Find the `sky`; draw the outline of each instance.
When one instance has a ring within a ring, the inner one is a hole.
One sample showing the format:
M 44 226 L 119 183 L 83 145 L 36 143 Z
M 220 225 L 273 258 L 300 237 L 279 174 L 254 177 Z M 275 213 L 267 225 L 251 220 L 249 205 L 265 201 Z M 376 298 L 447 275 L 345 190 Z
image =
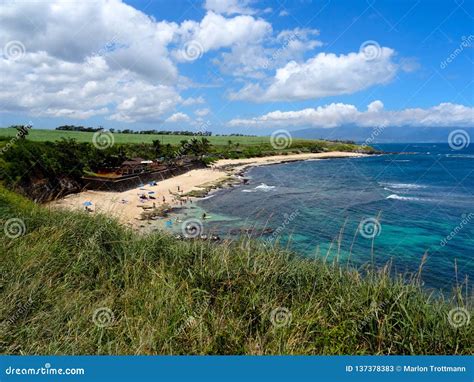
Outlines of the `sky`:
M 465 0 L 384 1 L 380 0 L 324 0 L 266 1 L 206 0 L 202 1 L 168 0 L 90 0 L 40 1 L 0 0 L 0 126 L 31 123 L 35 128 L 53 128 L 65 124 L 121 129 L 204 130 L 220 133 L 269 134 L 273 129 L 283 128 L 293 131 L 304 129 L 332 129 L 349 126 L 370 128 L 392 126 L 402 129 L 447 127 L 470 128 L 474 126 L 474 2 Z

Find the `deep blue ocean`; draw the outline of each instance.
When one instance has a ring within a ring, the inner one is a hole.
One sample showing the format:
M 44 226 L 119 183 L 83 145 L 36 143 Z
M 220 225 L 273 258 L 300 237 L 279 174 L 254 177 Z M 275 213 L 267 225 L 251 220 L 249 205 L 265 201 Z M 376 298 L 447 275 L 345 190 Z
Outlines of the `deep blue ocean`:
M 373 261 L 380 266 L 392 260 L 393 273 L 416 273 L 425 252 L 428 256 L 421 275 L 426 287 L 447 290 L 467 276 L 472 280 L 474 273 L 474 146 L 455 151 L 446 144 L 387 144 L 375 146 L 386 152 L 403 152 L 407 154 L 394 154 L 348 159 L 334 159 L 298 162 L 251 168 L 245 175 L 250 179 L 248 184 L 219 191 L 209 198 L 199 201 L 193 209 L 186 211 L 188 215 L 200 216 L 203 209 L 211 217 L 205 220 L 205 230 L 224 236 L 235 236 L 241 230 L 254 229 L 253 234 L 269 242 L 277 241 L 304 256 L 339 257 L 342 262 L 349 258 L 355 267 Z M 272 228 L 273 232 L 261 233 L 265 227 Z M 456 282 L 455 263 L 457 263 L 457 278 Z

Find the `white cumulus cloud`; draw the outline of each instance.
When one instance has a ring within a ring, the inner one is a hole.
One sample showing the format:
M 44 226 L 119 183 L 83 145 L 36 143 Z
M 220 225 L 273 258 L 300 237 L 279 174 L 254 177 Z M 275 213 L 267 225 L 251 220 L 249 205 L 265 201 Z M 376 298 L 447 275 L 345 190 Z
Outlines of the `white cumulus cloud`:
M 176 112 L 178 113 L 175 113 L 166 119 L 166 122 L 172 123 L 183 122 L 188 122 L 191 120 L 189 116 L 187 114 L 180 112 Z
M 33 116 L 62 117 L 85 119 L 100 114 L 111 120 L 126 122 L 157 122 L 178 106 L 204 103 L 204 97 L 191 98 L 183 100 L 179 93 L 189 81 L 179 74 L 176 53 L 189 40 L 203 41 L 203 52 L 261 40 L 271 33 L 271 25 L 264 20 L 245 15 L 228 18 L 210 11 L 199 21 L 186 20 L 181 23 L 158 21 L 119 0 L 100 0 L 79 2 L 63 1 L 33 2 L 14 2 L 0 8 L 0 48 L 12 41 L 20 41 L 24 46 L 24 55 L 15 61 L 4 54 L 0 58 L 0 100 L 3 112 L 27 114 Z
M 195 110 L 195 114 L 199 117 L 203 117 L 209 114 L 210 113 L 210 109 L 208 108 L 202 108 L 204 109 L 199 109 Z
M 277 70 L 269 85 L 263 88 L 258 84 L 249 84 L 237 92 L 231 94 L 231 99 L 243 99 L 261 102 L 274 101 L 289 101 L 313 99 L 344 94 L 350 94 L 378 84 L 385 84 L 392 80 L 399 67 L 393 62 L 394 50 L 384 47 L 380 49 L 379 55 L 376 59 L 368 60 L 365 54 L 361 52 L 337 55 L 329 53 L 321 53 L 302 63 L 292 61 Z
M 277 126 L 292 127 L 304 127 L 333 128 L 348 125 L 365 127 L 386 126 L 446 127 L 470 127 L 474 125 L 474 108 L 450 103 L 444 103 L 428 108 L 410 108 L 394 111 L 385 110 L 381 101 L 377 100 L 369 104 L 367 110 L 363 111 L 358 110 L 356 106 L 348 104 L 338 103 L 295 111 L 274 111 L 261 116 L 248 119 L 232 119 L 228 124 L 235 127 L 273 127 Z
M 239 15 L 231 18 L 227 18 L 210 10 L 200 22 L 188 20 L 182 23 L 179 28 L 178 33 L 182 45 L 172 53 L 179 62 L 194 61 L 189 59 L 186 48 L 190 44 L 199 52 L 199 56 L 207 52 L 231 47 L 237 44 L 241 44 L 245 45 L 258 43 L 272 34 L 272 25 L 263 19 L 257 19 L 252 16 L 244 15 Z
M 254 14 L 256 11 L 249 7 L 248 6 L 251 1 L 245 0 L 206 0 L 204 5 L 205 9 L 218 13 L 225 14 L 229 15 L 238 13 L 241 14 Z

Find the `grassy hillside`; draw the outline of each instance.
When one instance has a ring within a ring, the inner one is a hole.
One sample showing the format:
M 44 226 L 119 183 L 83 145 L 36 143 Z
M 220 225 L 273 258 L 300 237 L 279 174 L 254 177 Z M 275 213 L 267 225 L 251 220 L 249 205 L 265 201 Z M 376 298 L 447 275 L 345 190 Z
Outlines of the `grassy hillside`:
M 408 283 L 389 279 L 387 270 L 356 272 L 317 260 L 303 260 L 278 249 L 270 249 L 249 241 L 223 245 L 200 242 L 182 242 L 162 234 L 139 236 L 106 217 L 67 212 L 52 212 L 0 188 L 0 219 L 3 237 L 0 252 L 0 352 L 19 354 L 383 354 L 472 354 L 473 324 L 455 328 L 448 322 L 449 311 L 455 307 L 470 309 L 460 296 L 460 291 L 449 301 L 424 294 L 415 279 Z
M 155 140 L 159 140 L 164 144 L 168 144 L 177 145 L 183 140 L 189 139 L 193 136 L 175 135 L 134 134 L 114 134 L 114 140 L 116 144 L 135 144 L 146 143 L 150 144 Z M 34 141 L 56 141 L 62 138 L 69 138 L 74 139 L 79 142 L 92 142 L 93 132 L 84 132 L 64 131 L 40 129 L 35 128 L 30 130 L 27 139 Z M 235 143 L 239 143 L 245 145 L 255 145 L 259 144 L 270 143 L 270 137 L 253 137 L 231 136 L 212 136 L 208 138 L 212 145 L 227 145 L 229 140 Z M 0 137 L 4 137 L 13 138 L 18 132 L 12 128 L 0 128 Z

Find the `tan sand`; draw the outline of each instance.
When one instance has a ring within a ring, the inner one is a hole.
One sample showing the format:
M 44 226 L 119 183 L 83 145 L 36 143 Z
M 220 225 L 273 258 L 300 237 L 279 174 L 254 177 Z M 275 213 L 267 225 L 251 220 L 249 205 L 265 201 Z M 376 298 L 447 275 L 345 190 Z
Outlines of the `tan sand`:
M 227 159 L 218 161 L 212 166 L 219 168 L 230 167 L 234 167 L 238 170 L 243 168 L 256 166 L 273 164 L 296 161 L 319 159 L 337 158 L 354 157 L 359 157 L 367 155 L 365 154 L 346 152 L 330 152 L 326 153 L 308 153 L 302 154 L 280 155 L 257 158 L 237 159 Z
M 142 189 L 137 188 L 122 192 L 100 191 L 86 191 L 76 194 L 72 194 L 48 204 L 53 208 L 62 208 L 74 210 L 85 210 L 83 203 L 89 201 L 93 204 L 90 208 L 93 214 L 98 212 L 113 215 L 123 223 L 138 228 L 145 223 L 139 218 L 145 207 L 153 208 L 153 202 L 157 208 L 163 204 L 163 196 L 166 203 L 173 207 L 178 207 L 190 202 L 183 202 L 179 196 L 194 190 L 201 190 L 212 184 L 231 178 L 237 173 L 248 167 L 275 164 L 285 162 L 317 159 L 351 157 L 359 157 L 365 154 L 341 152 L 282 155 L 258 158 L 219 160 L 210 168 L 193 170 L 184 174 L 164 180 L 158 181 L 156 186 L 145 185 Z M 143 194 L 148 195 L 149 190 L 156 199 L 141 201 L 138 195 Z

